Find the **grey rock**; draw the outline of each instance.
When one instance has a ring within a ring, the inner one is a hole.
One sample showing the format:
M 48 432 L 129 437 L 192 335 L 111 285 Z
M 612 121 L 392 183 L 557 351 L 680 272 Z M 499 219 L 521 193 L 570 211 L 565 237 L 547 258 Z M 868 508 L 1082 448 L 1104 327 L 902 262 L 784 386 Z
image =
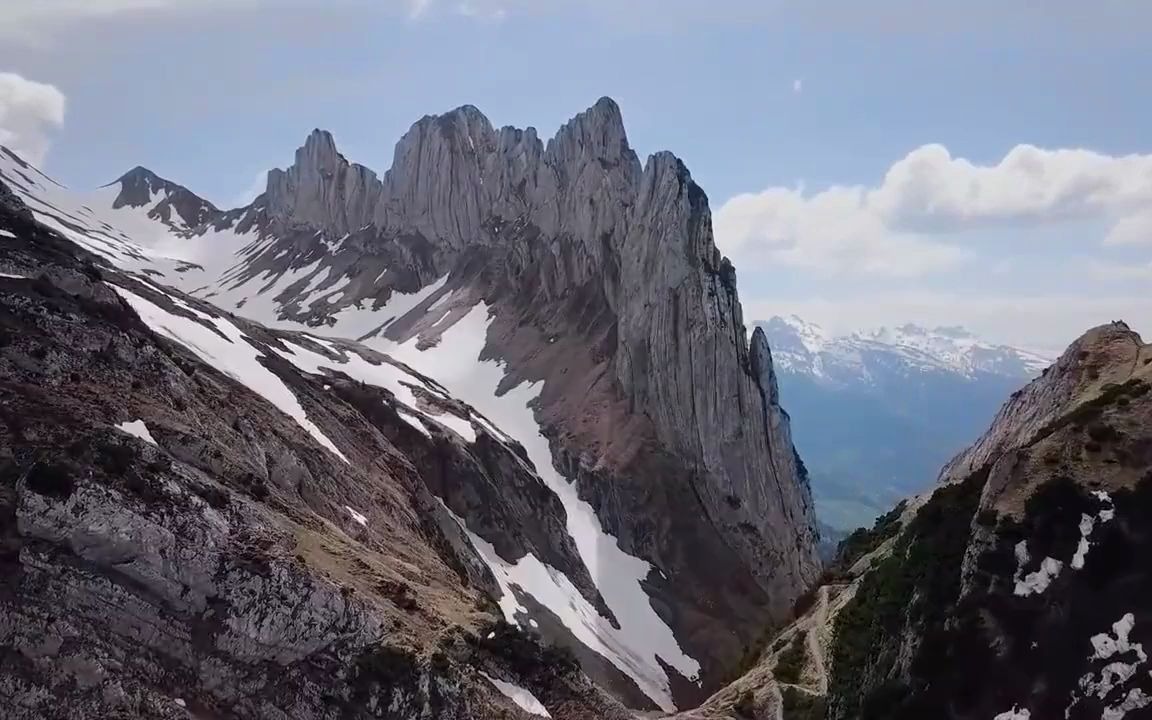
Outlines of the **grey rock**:
M 350 163 L 338 152 L 331 136 L 327 131 L 315 130 L 296 153 L 295 164 L 286 171 L 276 169 L 269 172 L 265 200 L 267 211 L 271 217 L 288 225 L 303 224 L 324 228 L 339 234 L 349 233 L 367 224 L 381 191 L 381 185 L 375 173 L 362 166 Z

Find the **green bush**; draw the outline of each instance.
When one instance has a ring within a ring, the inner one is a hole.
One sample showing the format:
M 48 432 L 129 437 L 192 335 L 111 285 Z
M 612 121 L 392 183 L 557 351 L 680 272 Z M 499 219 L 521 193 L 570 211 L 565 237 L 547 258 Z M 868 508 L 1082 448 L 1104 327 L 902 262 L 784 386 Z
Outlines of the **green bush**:
M 779 656 L 773 671 L 774 676 L 779 683 L 794 684 L 799 683 L 806 662 L 806 654 L 805 633 L 798 632 L 784 651 Z

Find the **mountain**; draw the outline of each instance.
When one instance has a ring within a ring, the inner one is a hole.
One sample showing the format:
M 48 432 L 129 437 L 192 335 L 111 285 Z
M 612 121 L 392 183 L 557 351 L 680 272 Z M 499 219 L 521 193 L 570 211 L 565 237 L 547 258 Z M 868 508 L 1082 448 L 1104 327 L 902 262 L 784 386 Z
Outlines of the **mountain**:
M 532 129 L 496 128 L 472 106 L 419 120 L 397 145 L 392 167 L 381 176 L 342 157 L 326 131 L 311 132 L 289 169 L 269 172 L 266 191 L 245 207 L 223 211 L 147 171 L 135 171 L 92 194 L 69 192 L 8 151 L 0 151 L 0 176 L 32 213 L 9 231 L 22 241 L 31 232 L 30 260 L 10 271 L 35 279 L 37 297 L 12 301 L 10 311 L 30 325 L 39 313 L 55 324 L 18 347 L 25 354 L 99 351 L 113 367 L 99 377 L 23 378 L 11 391 L 35 407 L 35 387 L 57 387 L 42 422 L 65 418 L 68 437 L 107 436 L 115 424 L 147 429 L 146 466 L 122 468 L 133 484 L 156 462 L 173 464 L 161 500 L 191 497 L 202 484 L 238 500 L 249 526 L 203 528 L 177 512 L 141 510 L 100 472 L 90 481 L 107 517 L 148 514 L 148 529 L 122 536 L 72 524 L 29 535 L 26 530 L 76 501 L 52 495 L 10 531 L 14 548 L 43 543 L 61 563 L 80 563 L 91 582 L 66 592 L 90 636 L 114 638 L 115 654 L 136 650 L 135 629 L 82 611 L 121 596 L 147 622 L 174 602 L 171 633 L 192 638 L 206 617 L 229 616 L 217 586 L 191 591 L 183 559 L 211 547 L 203 561 L 245 566 L 243 574 L 211 576 L 262 612 L 229 622 L 223 649 L 149 647 L 146 660 L 173 668 L 162 691 L 218 710 L 242 692 L 292 717 L 329 717 L 308 680 L 315 666 L 349 679 L 368 665 L 398 672 L 394 659 L 362 658 L 382 636 L 417 660 L 400 662 L 405 678 L 458 683 L 439 672 L 443 659 L 530 687 L 554 717 L 584 717 L 612 704 L 559 664 L 564 690 L 523 664 L 525 654 L 570 651 L 586 674 L 630 708 L 671 710 L 693 704 L 731 675 L 759 628 L 781 621 L 820 572 L 811 497 L 780 400 L 765 334 L 746 335 L 732 267 L 713 243 L 707 199 L 678 158 L 659 152 L 642 165 L 628 144 L 617 105 L 604 98 L 543 144 Z M 296 611 L 275 598 L 281 581 L 347 589 L 356 610 L 304 597 L 320 625 L 355 621 L 339 642 L 316 657 L 318 635 L 282 638 Z M 93 457 L 70 457 L 60 433 L 37 429 L 11 472 L 23 478 L 38 450 L 82 476 Z M 32 568 L 19 561 L 18 609 L 59 569 L 52 558 Z M 247 691 L 217 680 L 246 661 L 288 667 L 290 673 L 258 671 Z M 138 694 L 157 693 L 163 684 L 136 669 L 105 671 Z M 494 638 L 516 651 L 499 666 L 460 651 Z M 415 595 L 421 621 L 373 610 L 396 602 Z M 71 328 L 70 317 L 110 321 L 92 339 Z M 146 582 L 119 569 L 138 554 Z M 63 354 L 52 370 L 82 367 L 80 358 Z M 210 609 L 173 600 L 190 592 Z M 28 699 L 45 686 L 23 677 Z M 276 714 L 247 704 L 241 716 Z M 16 479 L 18 508 L 27 493 Z
M 1145 649 L 1152 638 L 1148 598 L 1152 577 L 1143 559 L 1152 542 L 1148 521 L 1152 503 L 1152 348 L 1122 322 L 1090 329 L 1041 375 L 1005 402 L 988 431 L 944 468 L 936 488 L 895 508 L 870 529 L 851 536 L 822 583 L 797 609 L 797 621 L 769 641 L 754 668 L 695 710 L 676 716 L 701 720 L 720 717 L 941 719 L 1146 718 L 1152 710 L 1152 674 Z
M 159 222 L 174 230 L 198 227 L 220 213 L 215 206 L 180 185 L 159 177 L 145 168 L 138 166 L 107 187 L 115 187 L 119 190 L 112 204 L 112 209 L 117 210 L 125 208 L 144 209 L 146 217 Z
M 834 529 L 845 530 L 867 525 L 902 498 L 922 491 L 929 485 L 938 468 L 975 438 L 1011 392 L 1046 368 L 1051 360 L 1032 352 L 984 342 L 961 328 L 926 329 L 913 325 L 834 337 L 818 326 L 791 315 L 758 323 L 770 344 L 784 402 L 797 427 L 796 443 L 806 462 L 820 519 Z

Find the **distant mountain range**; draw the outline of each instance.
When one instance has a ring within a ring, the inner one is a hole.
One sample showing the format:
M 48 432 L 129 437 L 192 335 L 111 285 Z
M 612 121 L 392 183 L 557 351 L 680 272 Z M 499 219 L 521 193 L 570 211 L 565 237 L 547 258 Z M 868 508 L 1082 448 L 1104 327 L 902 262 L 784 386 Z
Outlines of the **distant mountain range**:
M 758 323 L 768 338 L 779 380 L 782 403 L 794 420 L 795 442 L 809 470 L 819 518 L 823 527 L 841 531 L 869 524 L 901 498 L 931 486 L 941 466 L 976 438 L 1010 394 L 1041 373 L 1051 360 L 1038 352 L 985 342 L 961 327 L 943 327 L 930 329 L 914 325 L 836 336 L 794 315 Z

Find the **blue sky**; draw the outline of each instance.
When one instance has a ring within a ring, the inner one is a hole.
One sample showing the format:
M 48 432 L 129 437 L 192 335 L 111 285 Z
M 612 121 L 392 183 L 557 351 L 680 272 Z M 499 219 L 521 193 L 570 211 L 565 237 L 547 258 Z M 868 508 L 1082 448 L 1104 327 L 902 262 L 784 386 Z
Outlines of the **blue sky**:
M 62 116 L 35 117 L 36 102 L 19 103 L 0 89 L 0 134 L 42 156 L 47 171 L 68 185 L 91 188 L 140 163 L 224 206 L 241 200 L 269 167 L 283 166 L 312 127 L 330 128 L 347 157 L 383 171 L 398 137 L 418 117 L 471 102 L 497 124 L 534 125 L 547 137 L 565 120 L 606 94 L 620 102 L 633 146 L 642 154 L 669 148 L 682 157 L 711 198 L 719 243 L 736 261 L 748 318 L 793 311 L 838 330 L 908 321 L 966 325 L 996 340 L 1058 349 L 1091 324 L 1122 317 L 1141 330 L 1152 307 L 1146 288 L 1152 276 L 1152 205 L 1152 57 L 1142 49 L 1152 38 L 1152 7 L 1119 1 L 1034 3 L 980 0 L 959 4 L 905 0 L 780 2 L 655 0 L 475 0 L 464 2 L 381 0 L 3 0 L 0 71 L 56 88 L 64 99 Z

